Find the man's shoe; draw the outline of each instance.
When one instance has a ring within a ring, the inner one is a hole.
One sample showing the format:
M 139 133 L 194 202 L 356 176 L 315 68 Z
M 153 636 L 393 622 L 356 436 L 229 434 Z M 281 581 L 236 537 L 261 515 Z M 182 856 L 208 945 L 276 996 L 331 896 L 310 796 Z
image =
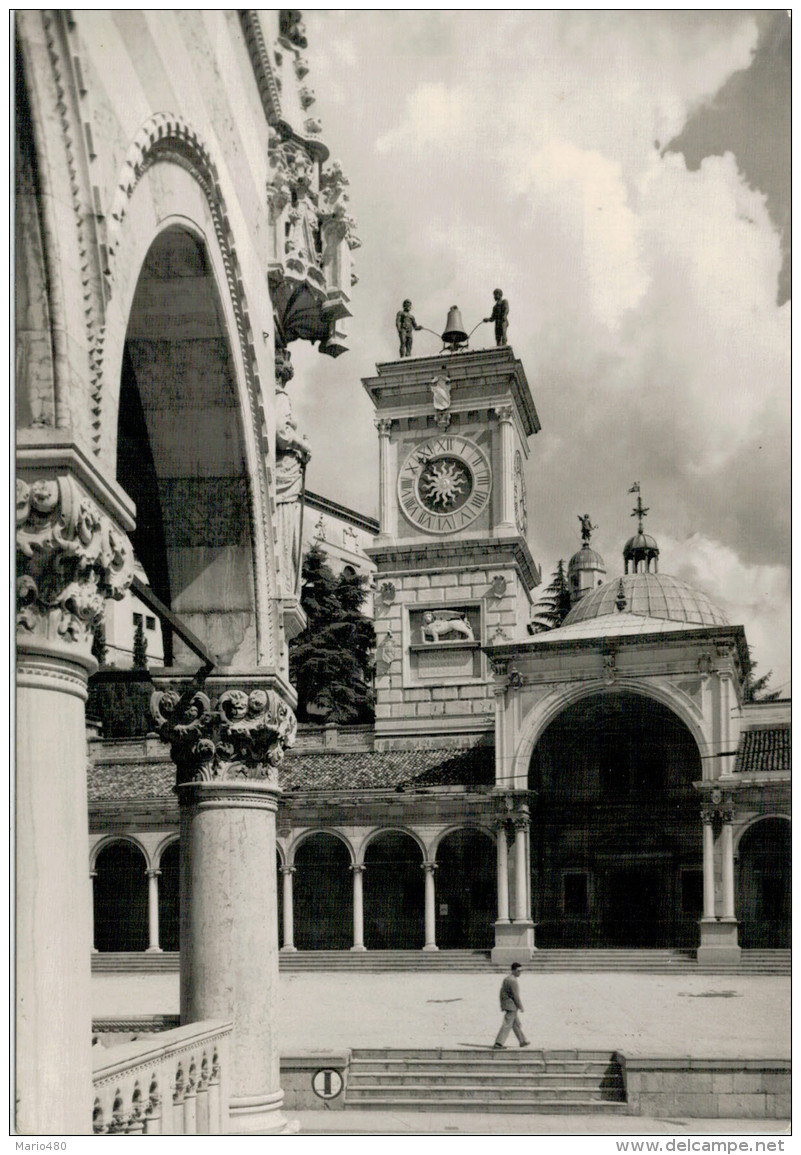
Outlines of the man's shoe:
M 530 1045 L 530 1041 L 525 1041 L 520 1044 L 521 1049 Z
M 501 1049 L 505 1049 L 504 1045 L 497 1042 L 493 1043 L 493 1048 Z

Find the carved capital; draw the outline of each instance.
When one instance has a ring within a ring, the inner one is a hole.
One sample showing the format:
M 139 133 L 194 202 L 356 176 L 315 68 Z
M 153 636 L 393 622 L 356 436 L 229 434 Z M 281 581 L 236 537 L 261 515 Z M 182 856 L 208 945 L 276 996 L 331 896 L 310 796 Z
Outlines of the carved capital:
M 497 407 L 495 411 L 496 417 L 499 423 L 512 423 L 514 415 L 514 408 L 510 405 Z
M 380 437 L 389 437 L 391 432 L 392 420 L 385 418 L 381 418 L 374 421 Z
M 30 480 L 16 479 L 17 637 L 19 644 L 39 642 L 61 649 L 66 656 L 89 659 L 95 630 L 101 621 L 106 598 L 122 599 L 133 578 L 133 552 L 126 534 L 118 528 L 70 473 Z
M 239 779 L 262 780 L 277 785 L 278 777 L 277 769 L 283 759 L 285 749 L 294 745 L 297 732 L 297 722 L 293 711 L 277 692 L 261 688 L 239 688 L 226 690 L 214 699 L 193 684 L 186 689 L 155 690 L 151 700 L 151 708 L 161 738 L 170 745 L 172 757 L 177 766 L 177 786 L 197 782 L 228 781 Z

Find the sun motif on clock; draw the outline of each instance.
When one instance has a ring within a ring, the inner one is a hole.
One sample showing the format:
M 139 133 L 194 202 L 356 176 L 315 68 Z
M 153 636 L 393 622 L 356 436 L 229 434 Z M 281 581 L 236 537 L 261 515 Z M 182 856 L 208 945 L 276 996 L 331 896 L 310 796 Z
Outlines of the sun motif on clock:
M 443 435 L 414 448 L 401 467 L 398 483 L 398 496 L 403 513 L 415 527 L 431 533 L 443 534 L 460 530 L 474 521 L 487 506 L 491 490 L 491 466 L 486 454 L 473 442 L 458 436 Z

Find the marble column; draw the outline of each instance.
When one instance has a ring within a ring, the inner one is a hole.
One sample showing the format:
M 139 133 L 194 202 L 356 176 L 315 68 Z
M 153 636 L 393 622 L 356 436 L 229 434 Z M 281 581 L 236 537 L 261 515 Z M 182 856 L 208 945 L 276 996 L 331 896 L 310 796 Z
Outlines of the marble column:
M 700 922 L 700 942 L 697 954 L 698 961 L 703 963 L 738 962 L 741 952 L 738 942 L 737 921 L 735 915 L 734 891 L 733 832 L 733 809 L 731 797 L 724 798 L 722 791 L 716 787 L 710 792 L 709 803 L 704 805 L 702 812 L 703 823 L 704 915 Z M 721 825 L 718 843 L 722 886 L 719 913 L 715 913 L 715 850 L 712 821 L 716 816 L 720 818 Z
M 363 925 L 363 875 L 365 868 L 364 864 L 353 864 L 351 868 L 353 879 L 353 944 L 351 951 L 365 951 Z
M 734 892 L 733 822 L 733 813 L 731 809 L 724 809 L 722 813 L 721 844 L 722 870 L 722 906 L 721 917 L 725 919 L 735 919 Z
M 425 940 L 423 950 L 428 952 L 438 950 L 436 943 L 436 901 L 435 872 L 438 865 L 432 861 L 426 861 L 422 864 L 425 874 Z
M 132 526 L 131 507 L 114 483 L 106 482 L 77 450 L 67 445 L 34 446 L 21 444 L 17 454 L 16 511 L 17 598 L 16 767 L 15 824 L 16 938 L 15 1127 L 22 1135 L 92 1133 L 90 956 L 91 926 L 90 891 L 86 881 L 88 833 L 85 708 L 88 675 L 97 667 L 90 650 L 107 598 L 122 596 L 133 575 L 131 547 L 122 529 Z
M 520 922 L 528 921 L 528 885 L 526 877 L 527 863 L 527 850 L 528 818 L 517 818 L 515 824 L 515 921 Z
M 209 677 L 200 689 L 198 680 L 176 683 L 156 675 L 152 707 L 162 739 L 169 742 L 176 766 L 180 822 L 181 1021 L 185 1023 L 212 1020 L 233 1021 L 230 1076 L 229 1123 L 231 1131 L 273 1133 L 292 1129 L 280 1111 L 283 1100 L 276 1033 L 278 966 L 276 902 L 276 816 L 279 793 L 277 767 L 296 734 L 296 719 L 285 698 L 290 691 L 277 675 L 262 671 Z
M 506 827 L 505 823 L 497 828 L 496 851 L 497 873 L 497 922 L 509 923 L 509 889 L 508 866 L 508 849 Z
M 157 869 L 147 869 L 148 885 L 148 916 L 149 938 L 148 952 L 160 952 L 159 937 L 159 931 L 158 878 L 161 872 Z
M 390 419 L 380 418 L 375 422 L 379 437 L 379 538 L 388 539 L 393 537 L 393 492 L 391 472 L 390 437 L 392 423 Z
M 293 877 L 297 867 L 284 865 L 281 869 L 283 889 L 283 945 L 281 949 L 284 952 L 295 952 L 296 948 L 294 944 L 294 919 L 293 896 Z
M 702 836 L 703 868 L 703 918 L 711 920 L 715 919 L 715 875 L 713 813 L 709 808 L 704 808 L 701 815 L 703 827 Z

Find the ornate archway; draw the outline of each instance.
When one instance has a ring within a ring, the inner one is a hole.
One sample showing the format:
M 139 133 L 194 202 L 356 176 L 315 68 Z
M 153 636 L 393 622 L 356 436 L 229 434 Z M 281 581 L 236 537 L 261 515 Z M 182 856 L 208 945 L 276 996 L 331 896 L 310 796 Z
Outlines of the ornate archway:
M 538 946 L 668 947 L 695 945 L 700 914 L 702 853 L 696 794 L 692 784 L 701 778 L 701 759 L 695 741 L 682 721 L 664 705 L 628 691 L 583 698 L 566 709 L 545 729 L 531 758 L 527 785 L 532 792 L 531 872 Z

